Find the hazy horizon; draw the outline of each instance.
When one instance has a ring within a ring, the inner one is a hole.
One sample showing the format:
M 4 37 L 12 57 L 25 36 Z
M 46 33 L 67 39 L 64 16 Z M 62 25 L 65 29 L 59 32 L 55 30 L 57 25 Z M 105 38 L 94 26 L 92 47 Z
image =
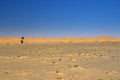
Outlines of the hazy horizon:
M 92 37 L 107 36 L 120 38 L 120 0 L 59 0 L 61 1 L 55 0 L 0 0 L 0 12 L 1 10 L 0 17 L 0 37 L 20 37 L 22 36 L 27 37 L 31 37 L 35 38 L 39 37 L 44 38 L 50 38 L 69 37 Z
M 53 36 L 55 37 L 48 36 L 50 37 L 46 37 L 36 36 L 38 37 L 34 36 L 27 36 L 21 35 L 23 36 L 0 36 L 0 38 L 19 38 L 23 37 L 28 38 L 94 38 L 105 37 L 116 38 L 120 38 L 120 37 L 112 36 L 105 35 L 97 36 L 77 36 L 79 37 L 71 36 L 55 36 L 57 37 Z

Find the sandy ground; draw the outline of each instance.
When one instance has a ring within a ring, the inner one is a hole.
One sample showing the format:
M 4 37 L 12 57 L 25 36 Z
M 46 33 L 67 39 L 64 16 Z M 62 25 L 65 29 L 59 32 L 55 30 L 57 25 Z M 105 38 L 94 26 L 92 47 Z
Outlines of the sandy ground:
M 31 44 L 36 43 L 58 43 L 62 42 L 66 43 L 75 42 L 75 43 L 82 42 L 120 42 L 120 38 L 116 38 L 107 36 L 100 36 L 102 37 L 88 38 L 26 38 L 24 39 L 24 43 L 28 44 L 26 43 L 30 44 L 33 43 Z M 22 39 L 18 38 L 1 38 L 0 36 L 0 44 L 7 44 L 5 43 L 15 44 L 16 42 L 16 44 L 20 43 L 20 40 Z
M 118 42 L 94 42 L 72 43 L 73 42 L 65 43 L 61 42 L 59 43 L 55 43 L 47 44 L 49 43 L 29 44 L 22 44 L 24 45 L 18 44 L 0 44 L 0 80 L 120 80 L 120 43 Z

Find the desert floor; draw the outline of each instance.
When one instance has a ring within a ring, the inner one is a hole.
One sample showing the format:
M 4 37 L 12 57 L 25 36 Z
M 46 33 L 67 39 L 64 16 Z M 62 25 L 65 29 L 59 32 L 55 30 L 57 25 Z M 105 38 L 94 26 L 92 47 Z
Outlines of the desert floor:
M 24 45 L 18 44 L 0 44 L 0 80 L 120 80 L 120 43 L 114 42 L 107 42 L 95 43 L 91 42 L 81 43 L 74 43 L 70 42 L 68 43 L 64 43 L 60 42 L 62 43 L 55 43 L 47 44 L 49 43 L 23 44 Z

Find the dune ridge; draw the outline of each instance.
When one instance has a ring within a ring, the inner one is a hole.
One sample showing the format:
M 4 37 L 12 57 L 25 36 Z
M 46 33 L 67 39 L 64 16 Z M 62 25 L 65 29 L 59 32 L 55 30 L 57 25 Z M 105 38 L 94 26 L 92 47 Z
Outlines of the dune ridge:
M 101 37 L 89 38 L 25 38 L 24 41 L 26 43 L 35 43 L 48 42 L 48 43 L 51 42 L 108 42 L 106 41 L 111 42 L 120 42 L 120 38 L 116 38 L 107 36 L 99 36 Z M 0 43 L 20 43 L 20 40 L 22 39 L 18 38 L 0 38 Z

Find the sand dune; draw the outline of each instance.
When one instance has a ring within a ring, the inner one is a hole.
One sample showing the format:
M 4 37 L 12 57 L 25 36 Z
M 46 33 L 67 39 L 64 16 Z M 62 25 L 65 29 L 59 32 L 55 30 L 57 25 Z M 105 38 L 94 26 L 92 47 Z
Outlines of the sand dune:
M 115 38 L 107 36 L 100 36 L 102 37 L 90 38 L 25 38 L 24 41 L 26 43 L 34 43 L 47 42 L 47 43 L 52 42 L 108 42 L 106 41 L 113 42 L 120 42 L 120 38 Z M 0 43 L 20 43 L 20 38 L 0 38 Z

